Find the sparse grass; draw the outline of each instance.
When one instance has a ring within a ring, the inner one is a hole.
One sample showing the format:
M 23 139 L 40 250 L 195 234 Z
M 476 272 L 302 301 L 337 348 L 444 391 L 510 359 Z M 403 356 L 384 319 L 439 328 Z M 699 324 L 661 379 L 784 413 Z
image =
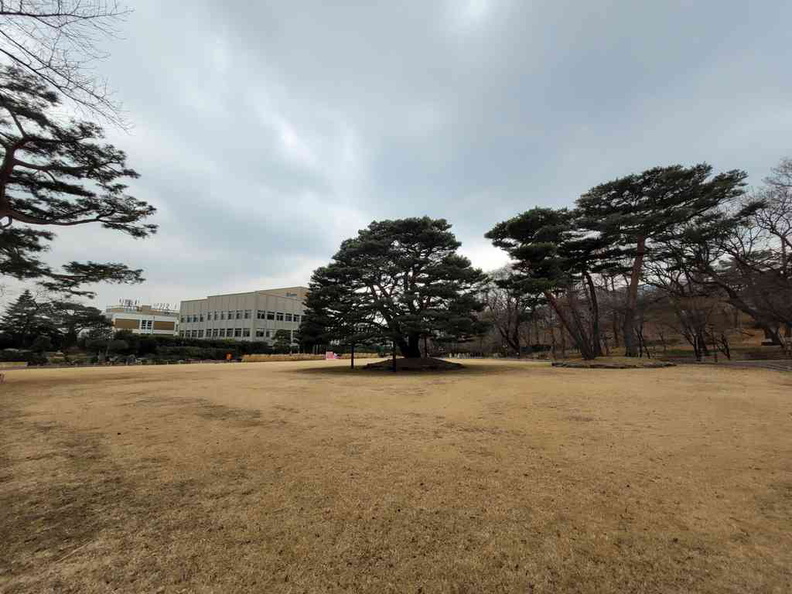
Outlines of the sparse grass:
M 377 374 L 348 370 L 348 362 L 312 362 L 7 371 L 0 393 L 0 582 L 1 592 L 601 592 L 787 592 L 792 590 L 792 374 L 762 370 L 701 367 L 629 370 L 552 369 L 547 363 L 466 361 L 467 369 L 451 374 Z

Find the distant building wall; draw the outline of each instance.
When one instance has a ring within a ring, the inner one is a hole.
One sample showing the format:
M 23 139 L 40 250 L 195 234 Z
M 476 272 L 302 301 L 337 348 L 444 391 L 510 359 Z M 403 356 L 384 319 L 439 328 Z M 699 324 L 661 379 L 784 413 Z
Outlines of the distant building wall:
M 179 315 L 179 335 L 190 338 L 216 339 L 220 338 L 255 341 L 273 341 L 277 330 L 288 330 L 293 340 L 304 314 L 304 302 L 308 289 L 304 287 L 288 287 L 242 293 L 210 296 L 204 299 L 181 301 Z
M 105 314 L 116 330 L 126 330 L 136 334 L 161 335 L 178 336 L 178 312 L 172 310 L 160 309 L 147 305 L 120 305 L 106 307 Z

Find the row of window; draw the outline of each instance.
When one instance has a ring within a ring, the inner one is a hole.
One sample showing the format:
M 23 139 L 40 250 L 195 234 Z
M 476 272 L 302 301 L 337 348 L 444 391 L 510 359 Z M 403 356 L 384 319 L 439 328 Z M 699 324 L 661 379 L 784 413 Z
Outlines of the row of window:
M 143 330 L 152 330 L 153 326 L 153 320 L 149 320 L 144 319 L 140 320 L 140 329 Z
M 205 317 L 207 321 L 214 321 L 238 319 L 251 319 L 254 310 L 230 310 L 226 311 L 209 311 L 204 317 L 204 313 L 181 316 L 180 323 L 187 323 L 204 322 Z M 302 317 L 297 314 L 259 310 L 255 310 L 255 318 L 260 319 L 300 323 Z
M 215 328 L 204 331 L 203 329 L 195 330 L 183 330 L 179 332 L 179 336 L 187 338 L 243 338 L 252 336 L 250 328 L 237 328 L 219 329 Z M 274 332 L 270 330 L 260 329 L 256 329 L 255 334 L 256 338 L 272 338 Z

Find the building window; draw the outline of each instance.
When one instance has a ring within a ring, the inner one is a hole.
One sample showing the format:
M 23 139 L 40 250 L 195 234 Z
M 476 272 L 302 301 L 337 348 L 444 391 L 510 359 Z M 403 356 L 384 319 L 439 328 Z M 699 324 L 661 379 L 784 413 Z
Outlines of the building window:
M 225 329 L 222 328 L 218 330 L 218 335 L 220 338 L 224 338 L 225 336 Z
M 294 314 L 294 322 L 299 323 L 300 321 L 300 315 L 296 314 Z
M 226 335 L 228 338 L 232 338 L 234 334 L 234 332 L 233 328 L 228 328 L 226 334 Z
M 140 329 L 143 330 L 152 330 L 152 324 L 153 324 L 152 320 L 145 320 L 145 319 L 140 321 Z
M 221 311 L 220 314 L 220 320 L 224 320 L 226 319 L 226 315 L 225 311 Z
M 284 319 L 284 314 L 281 312 L 277 312 L 276 315 L 276 320 L 279 321 L 283 321 Z
M 256 337 L 260 337 L 258 338 L 264 337 L 264 329 L 259 329 L 256 329 Z
M 288 322 L 292 322 L 293 317 L 291 313 L 286 313 L 285 316 L 285 321 Z
M 258 319 L 262 319 L 262 320 L 266 318 L 266 312 L 262 310 L 257 310 L 256 313 L 256 318 Z
M 241 337 L 242 333 L 242 329 L 240 328 L 235 328 L 234 331 L 234 337 Z
M 242 319 L 242 310 L 236 310 L 236 319 Z
M 267 311 L 267 320 L 274 320 L 275 318 L 275 312 L 269 311 Z
M 184 337 L 184 331 L 179 331 L 179 335 L 180 337 Z
M 266 338 L 270 338 L 271 336 L 271 332 L 270 330 L 266 330 L 265 338 L 266 336 Z
M 202 312 L 199 317 L 199 321 L 202 322 L 204 322 L 204 315 Z
M 185 322 L 185 317 L 183 316 L 180 317 L 180 322 L 183 323 Z
M 198 336 L 199 338 L 203 338 L 204 336 L 204 329 L 203 331 L 202 329 L 198 331 Z
M 250 329 L 248 328 L 244 328 L 243 331 L 243 337 L 250 337 Z
M 231 320 L 234 319 L 234 311 L 232 310 L 227 311 L 228 317 L 227 319 Z
M 250 319 L 251 317 L 251 310 L 245 310 L 244 313 L 244 319 Z

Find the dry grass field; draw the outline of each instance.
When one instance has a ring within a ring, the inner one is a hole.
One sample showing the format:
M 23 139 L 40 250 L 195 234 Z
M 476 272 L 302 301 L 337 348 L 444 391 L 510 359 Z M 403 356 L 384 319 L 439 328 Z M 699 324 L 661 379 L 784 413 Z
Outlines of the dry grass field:
M 0 586 L 1 592 L 310 592 L 791 592 L 792 576 L 792 374 L 765 370 L 695 367 L 631 370 L 560 369 L 525 362 L 466 362 L 468 370 L 432 375 L 349 372 L 345 362 L 312 362 L 7 371 L 0 392 Z

